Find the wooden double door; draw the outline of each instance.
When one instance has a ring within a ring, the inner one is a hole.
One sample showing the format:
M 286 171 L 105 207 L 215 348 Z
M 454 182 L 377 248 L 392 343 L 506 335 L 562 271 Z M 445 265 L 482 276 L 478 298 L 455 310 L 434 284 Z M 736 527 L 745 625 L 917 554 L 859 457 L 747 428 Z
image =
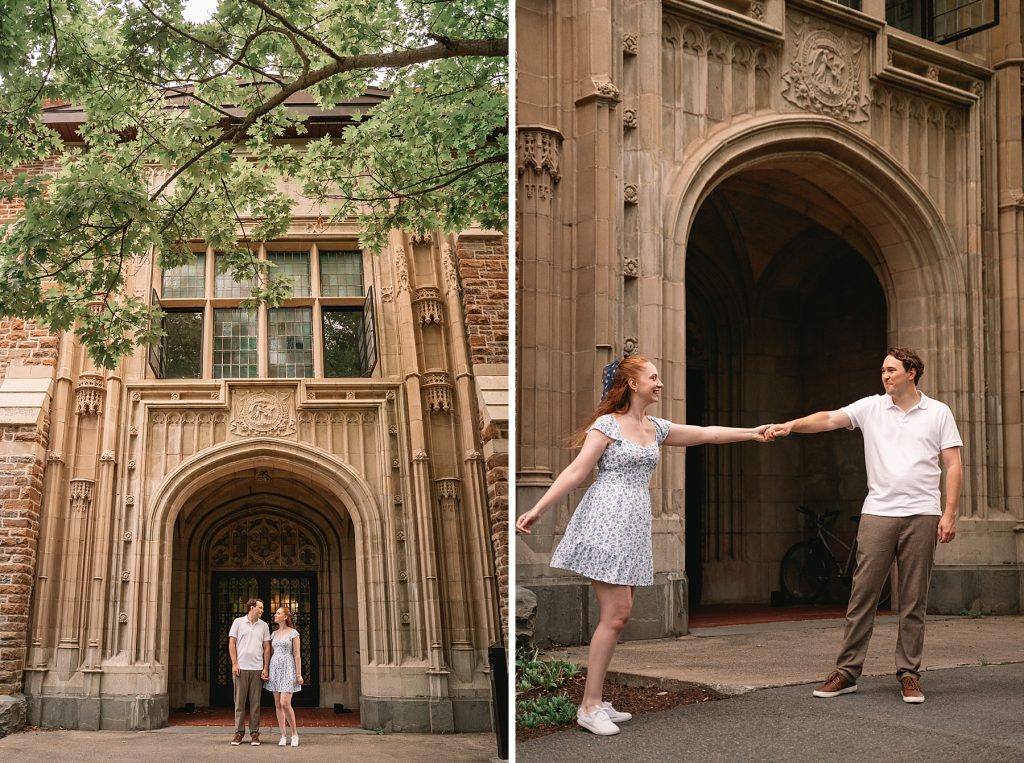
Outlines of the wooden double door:
M 317 578 L 315 572 L 295 572 L 283 570 L 252 573 L 230 572 L 212 572 L 212 604 L 211 662 L 215 666 L 210 685 L 210 706 L 233 706 L 233 687 L 228 642 L 230 627 L 235 618 L 246 615 L 246 602 L 252 598 L 259 598 L 265 606 L 263 618 L 274 631 L 273 614 L 281 606 L 290 608 L 294 627 L 298 629 L 301 637 L 300 648 L 304 683 L 301 691 L 293 695 L 292 706 L 307 707 L 319 707 L 319 663 L 317 609 Z M 265 690 L 262 694 L 262 706 L 273 706 L 273 695 Z

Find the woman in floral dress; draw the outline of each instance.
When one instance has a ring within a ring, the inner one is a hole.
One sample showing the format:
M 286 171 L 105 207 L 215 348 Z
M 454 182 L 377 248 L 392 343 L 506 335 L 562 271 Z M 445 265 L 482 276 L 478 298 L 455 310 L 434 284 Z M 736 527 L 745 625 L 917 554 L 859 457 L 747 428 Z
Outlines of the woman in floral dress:
M 287 746 L 287 729 L 289 722 L 294 732 L 291 738 L 291 746 L 295 747 L 299 745 L 295 714 L 291 704 L 292 694 L 301 690 L 303 680 L 301 672 L 300 639 L 298 631 L 293 627 L 290 609 L 281 606 L 275 613 L 274 617 L 277 627 L 271 638 L 272 653 L 269 665 L 269 678 L 263 687 L 273 693 L 276 713 L 281 735 L 278 746 Z
M 681 425 L 646 415 L 646 409 L 659 400 L 663 384 L 656 367 L 644 357 L 630 356 L 606 371 L 605 395 L 587 425 L 578 431 L 573 445 L 583 445 L 575 460 L 561 473 L 534 507 L 517 518 L 516 529 L 525 533 L 546 512 L 579 486 L 597 465 L 599 473 L 575 511 L 552 558 L 551 567 L 570 570 L 590 579 L 600 610 L 600 618 L 589 647 L 586 688 L 577 716 L 578 724 L 599 736 L 619 733 L 616 723 L 630 720 L 631 714 L 618 711 L 601 697 L 605 675 L 620 634 L 630 618 L 635 585 L 653 585 L 652 522 L 649 483 L 659 459 L 659 446 L 687 446 L 751 441 L 766 442 L 771 438 L 767 433 L 768 425 L 752 428 Z

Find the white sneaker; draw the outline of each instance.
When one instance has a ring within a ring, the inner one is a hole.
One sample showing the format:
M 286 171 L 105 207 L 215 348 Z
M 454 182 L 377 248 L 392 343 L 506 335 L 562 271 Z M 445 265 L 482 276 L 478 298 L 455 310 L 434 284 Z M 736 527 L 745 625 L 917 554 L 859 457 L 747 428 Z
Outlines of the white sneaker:
M 297 734 L 296 734 L 291 737 L 291 746 L 294 747 L 298 747 L 299 745 L 299 738 Z
M 609 718 L 614 723 L 619 723 L 631 720 L 632 716 L 630 713 L 618 711 L 614 708 L 610 702 L 603 702 L 602 706 Z
M 577 713 L 577 723 L 584 728 L 597 735 L 605 736 L 614 735 L 620 733 L 620 729 L 611 720 L 606 710 L 603 707 L 591 713 L 586 713 L 580 708 Z
M 278 746 L 283 747 L 287 746 L 288 743 L 286 737 L 282 736 L 278 742 Z

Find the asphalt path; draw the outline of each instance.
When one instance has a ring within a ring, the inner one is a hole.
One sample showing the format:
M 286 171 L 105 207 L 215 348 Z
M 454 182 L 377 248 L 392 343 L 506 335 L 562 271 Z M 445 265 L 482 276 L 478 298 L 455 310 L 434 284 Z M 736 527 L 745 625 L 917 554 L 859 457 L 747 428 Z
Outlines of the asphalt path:
M 602 738 L 577 728 L 516 745 L 515 760 L 519 763 L 551 763 L 585 761 L 622 762 L 697 761 L 784 761 L 791 763 L 859 760 L 907 761 L 911 762 L 1024 763 L 1024 663 L 925 671 L 920 682 L 927 701 L 919 706 L 903 703 L 894 675 L 860 678 L 858 692 L 829 699 L 814 698 L 811 693 L 816 684 L 764 689 L 716 702 L 685 706 L 664 712 L 641 715 L 621 725 L 622 734 Z

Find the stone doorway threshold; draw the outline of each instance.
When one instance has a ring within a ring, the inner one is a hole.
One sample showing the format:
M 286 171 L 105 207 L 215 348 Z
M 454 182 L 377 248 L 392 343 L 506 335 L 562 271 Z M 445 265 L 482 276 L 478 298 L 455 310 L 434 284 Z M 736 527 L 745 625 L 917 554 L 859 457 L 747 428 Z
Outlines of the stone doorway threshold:
M 765 604 L 715 604 L 698 606 L 689 613 L 689 630 L 704 628 L 749 624 L 811 620 L 844 619 L 846 614 L 846 605 L 824 604 L 792 605 L 776 607 Z M 894 614 L 887 610 L 879 610 L 879 615 Z
M 336 714 L 332 708 L 294 708 L 300 733 L 303 728 L 360 728 L 360 714 L 356 712 Z M 195 712 L 189 713 L 172 711 L 168 718 L 168 726 L 203 726 L 232 727 L 234 723 L 234 712 L 232 708 L 222 707 L 213 708 L 197 708 Z M 273 707 L 261 709 L 261 726 L 268 730 L 277 723 Z

